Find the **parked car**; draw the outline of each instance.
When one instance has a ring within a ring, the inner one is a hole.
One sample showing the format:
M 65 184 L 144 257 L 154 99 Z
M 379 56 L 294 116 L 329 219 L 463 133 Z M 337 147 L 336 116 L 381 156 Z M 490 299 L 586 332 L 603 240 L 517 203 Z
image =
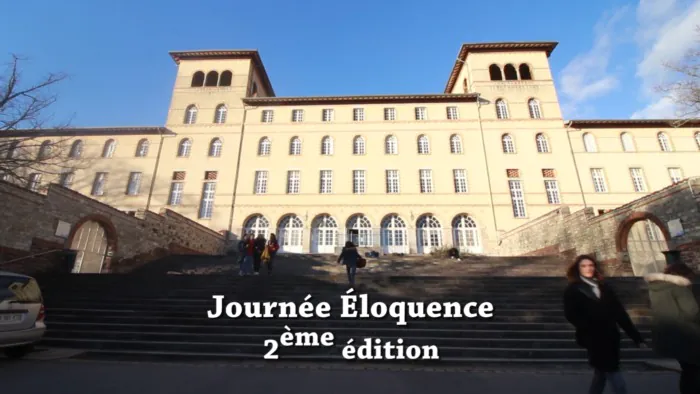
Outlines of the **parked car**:
M 46 329 L 44 321 L 45 313 L 41 291 L 36 280 L 29 276 L 8 272 L 0 271 L 0 349 L 8 358 L 20 358 L 32 351 L 34 345 L 42 339 Z

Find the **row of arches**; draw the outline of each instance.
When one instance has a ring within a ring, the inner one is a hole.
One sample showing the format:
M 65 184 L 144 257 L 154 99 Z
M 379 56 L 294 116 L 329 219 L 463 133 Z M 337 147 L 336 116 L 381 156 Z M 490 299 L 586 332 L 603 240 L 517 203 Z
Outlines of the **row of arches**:
M 364 136 L 356 136 L 353 138 L 352 151 L 352 155 L 366 155 L 366 142 Z M 330 136 L 325 136 L 321 138 L 320 155 L 333 155 L 335 151 L 334 146 L 334 139 Z M 398 138 L 394 135 L 388 135 L 385 139 L 384 149 L 386 154 L 394 155 L 398 154 Z M 450 153 L 455 154 L 463 154 L 463 146 L 461 136 L 454 134 L 449 137 Z M 271 154 L 272 142 L 269 137 L 265 136 L 260 138 L 258 145 L 258 156 L 267 156 Z M 430 154 L 431 150 L 429 138 L 425 135 L 419 135 L 416 141 L 417 145 L 417 152 L 420 154 Z M 301 155 L 302 151 L 302 141 L 299 136 L 295 136 L 290 139 L 289 146 L 289 155 Z
M 197 106 L 192 104 L 186 108 L 183 123 L 188 125 L 195 124 L 197 121 L 199 110 Z M 226 123 L 227 115 L 228 110 L 226 104 L 219 104 L 215 109 L 213 123 L 216 124 L 222 124 Z
M 227 86 L 231 86 L 232 82 L 232 72 L 227 70 L 220 74 L 216 71 L 210 71 L 206 74 L 202 71 L 198 71 L 193 74 L 191 82 L 191 87 L 206 87 Z
M 665 152 L 671 152 L 675 150 L 670 136 L 664 132 L 659 132 L 656 136 L 660 151 Z M 636 144 L 633 136 L 627 132 L 622 132 L 619 136 L 622 149 L 625 152 L 636 152 Z M 594 135 L 590 133 L 584 133 L 582 137 L 585 151 L 592 153 L 598 152 L 598 148 L 597 141 Z M 696 148 L 700 151 L 700 131 L 696 131 L 694 134 L 694 139 L 696 144 Z
M 522 63 L 517 68 L 512 64 L 507 64 L 502 68 L 496 64 L 491 64 L 489 67 L 489 72 L 490 80 L 494 81 L 507 80 L 532 80 L 532 74 L 529 65 Z
M 545 134 L 541 133 L 537 133 L 535 137 L 535 141 L 536 147 L 538 153 L 551 153 L 550 144 L 548 138 Z M 514 137 L 510 134 L 503 134 L 501 139 L 502 144 L 502 148 L 504 153 L 513 154 L 517 153 L 517 151 Z
M 311 221 L 310 232 L 311 239 L 310 246 L 311 253 L 336 253 L 338 248 L 343 246 L 346 241 L 351 241 L 360 247 L 373 248 L 381 248 L 383 253 L 409 253 L 414 251 L 425 254 L 447 245 L 441 221 L 431 214 L 425 214 L 418 217 L 413 228 L 408 225 L 406 220 L 397 214 L 386 215 L 381 221 L 379 228 L 374 227 L 369 218 L 362 214 L 356 214 L 349 217 L 342 228 L 336 218 L 327 214 L 320 214 Z M 262 235 L 267 239 L 272 232 L 276 232 L 281 253 L 303 253 L 306 230 L 303 220 L 295 214 L 284 215 L 273 229 L 265 215 L 253 214 L 244 223 L 243 233 L 256 236 Z M 452 235 L 451 245 L 466 253 L 481 253 L 483 250 L 479 230 L 474 218 L 466 214 L 459 214 L 452 219 L 450 228 Z M 410 241 L 414 234 L 408 230 L 415 230 L 415 241 Z

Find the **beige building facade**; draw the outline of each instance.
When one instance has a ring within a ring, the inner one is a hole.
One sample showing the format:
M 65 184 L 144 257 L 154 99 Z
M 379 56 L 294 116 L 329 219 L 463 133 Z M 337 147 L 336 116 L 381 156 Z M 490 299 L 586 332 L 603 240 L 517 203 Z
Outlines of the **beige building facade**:
M 39 191 L 41 183 L 56 182 L 126 211 L 168 208 L 234 238 L 246 232 L 278 235 L 284 253 L 334 253 L 346 240 L 385 253 L 425 253 L 455 245 L 465 252 L 490 253 L 498 244 L 500 235 L 566 204 L 572 211 L 587 207 L 603 210 L 612 209 L 685 178 L 700 175 L 700 123 L 687 122 L 675 128 L 672 120 L 563 120 L 548 60 L 557 44 L 553 42 L 463 44 L 443 93 L 426 95 L 335 96 L 331 97 L 276 97 L 257 50 L 171 52 L 178 68 L 169 112 L 165 127 L 85 129 L 42 131 L 40 138 L 71 138 L 71 144 L 83 144 L 75 160 L 78 165 L 66 175 L 36 179 L 27 174 L 28 186 Z

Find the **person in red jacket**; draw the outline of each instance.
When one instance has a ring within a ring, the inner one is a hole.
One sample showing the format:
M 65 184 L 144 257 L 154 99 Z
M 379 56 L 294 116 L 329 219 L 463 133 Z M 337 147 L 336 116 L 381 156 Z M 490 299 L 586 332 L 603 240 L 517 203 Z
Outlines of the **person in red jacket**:
M 276 238 L 276 234 L 272 233 L 269 240 L 268 239 L 267 245 L 269 257 L 267 261 L 267 267 L 268 275 L 272 275 L 273 262 L 277 253 L 279 249 L 279 245 Z
M 241 275 L 245 276 L 253 274 L 253 262 L 255 250 L 254 240 L 252 236 L 248 235 L 245 239 L 244 250 L 244 257 L 242 266 Z

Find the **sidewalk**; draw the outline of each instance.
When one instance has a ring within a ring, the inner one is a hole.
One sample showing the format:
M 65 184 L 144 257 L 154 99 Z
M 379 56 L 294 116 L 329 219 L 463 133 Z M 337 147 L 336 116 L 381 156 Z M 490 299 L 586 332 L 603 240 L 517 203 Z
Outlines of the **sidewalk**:
M 587 371 L 576 373 L 537 371 L 521 372 L 506 370 L 489 372 L 437 370 L 397 370 L 374 368 L 370 365 L 351 367 L 282 366 L 273 364 L 250 366 L 202 363 L 194 364 L 77 361 L 73 360 L 8 362 L 0 359 L 0 379 L 4 392 L 17 393 L 47 392 L 53 394 L 122 394 L 166 392 L 170 394 L 201 393 L 213 394 L 238 392 L 249 394 L 317 394 L 357 394 L 392 393 L 412 394 L 439 393 L 444 394 L 495 393 L 522 394 L 564 393 L 571 394 L 586 393 L 591 374 Z M 625 376 L 630 394 L 654 394 L 677 391 L 678 374 L 674 372 L 627 372 Z

